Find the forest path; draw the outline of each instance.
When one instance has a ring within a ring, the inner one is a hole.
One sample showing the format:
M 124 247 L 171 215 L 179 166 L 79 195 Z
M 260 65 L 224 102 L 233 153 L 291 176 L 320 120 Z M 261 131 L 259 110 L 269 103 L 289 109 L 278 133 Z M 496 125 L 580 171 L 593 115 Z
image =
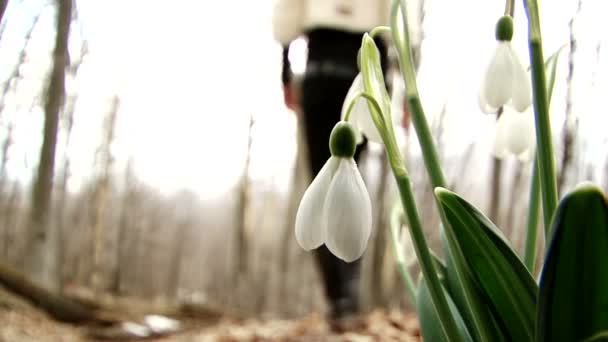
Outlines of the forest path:
M 94 328 L 60 323 L 49 318 L 46 314 L 22 299 L 7 292 L 0 288 L 0 342 L 38 342 L 51 341 L 56 342 L 113 341 L 151 341 L 155 342 L 200 341 L 219 341 L 224 342 L 257 341 L 348 341 L 352 342 L 367 341 L 421 341 L 418 323 L 414 314 L 397 311 L 376 310 L 354 318 L 334 328 L 321 315 L 313 313 L 303 318 L 293 320 L 267 319 L 244 319 L 222 318 L 213 320 L 195 319 L 180 319 L 180 331 L 160 336 L 138 339 L 125 333 L 124 326 L 116 325 L 112 327 Z

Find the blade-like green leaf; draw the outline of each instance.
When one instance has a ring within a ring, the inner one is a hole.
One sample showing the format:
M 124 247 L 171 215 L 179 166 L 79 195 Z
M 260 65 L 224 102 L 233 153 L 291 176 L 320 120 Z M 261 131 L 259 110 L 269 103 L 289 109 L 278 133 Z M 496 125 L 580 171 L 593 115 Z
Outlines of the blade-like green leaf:
M 583 342 L 604 342 L 608 341 L 608 331 L 603 331 L 582 341 Z
M 439 320 L 440 319 L 434 307 L 428 288 L 424 279 L 422 278 L 418 286 L 416 302 L 418 316 L 424 341 L 439 342 L 448 341 L 442 332 Z M 444 287 L 444 291 L 451 314 L 455 319 L 458 330 L 461 335 L 461 340 L 467 342 L 473 342 L 473 341 L 461 316 L 457 308 Z
M 558 58 L 562 51 L 567 45 L 564 45 L 561 47 L 545 61 L 545 70 L 547 74 L 547 93 L 548 97 L 547 99 L 549 104 L 550 104 L 555 83 L 557 70 L 557 64 Z
M 454 193 L 442 188 L 436 188 L 435 193 L 450 225 L 446 229 L 446 236 L 452 253 L 452 246 L 461 253 L 467 269 L 486 305 L 492 313 L 496 323 L 509 341 L 534 341 L 535 333 L 536 303 L 538 287 L 530 273 L 493 223 L 472 205 Z M 456 263 L 459 258 L 453 257 Z
M 490 308 L 486 304 L 482 294 L 469 270 L 464 255 L 460 251 L 454 239 L 452 239 L 452 250 L 448 245 L 447 237 L 443 234 L 442 238 L 447 262 L 445 269 L 446 286 L 455 304 L 461 313 L 464 321 L 475 341 L 480 342 L 490 341 L 501 342 L 509 341 L 496 321 Z
M 560 203 L 552 224 L 553 235 L 547 253 L 541 276 L 537 320 L 537 341 L 578 341 L 588 338 L 608 329 L 608 208 L 607 199 L 600 189 L 592 185 L 583 185 L 564 197 Z
M 551 102 L 552 94 L 556 78 L 557 66 L 557 62 L 561 52 L 568 46 L 564 44 L 561 47 L 545 60 L 544 66 L 547 77 L 547 95 L 548 95 L 547 99 L 549 103 Z M 530 71 L 530 67 L 528 67 L 527 70 Z
M 365 60 L 365 62 L 361 64 L 362 70 L 364 89 L 376 99 L 381 107 L 382 112 L 381 115 L 390 115 L 390 98 L 387 91 L 381 65 L 380 53 L 373 39 L 369 35 L 364 35 L 362 43 L 362 56 Z M 370 107 L 370 111 L 375 109 Z M 387 122 L 391 122 L 388 119 Z
M 434 267 L 440 280 L 440 281 L 444 282 L 446 278 L 447 273 L 447 269 L 444 261 L 438 256 L 436 254 L 433 250 L 430 250 L 434 265 Z

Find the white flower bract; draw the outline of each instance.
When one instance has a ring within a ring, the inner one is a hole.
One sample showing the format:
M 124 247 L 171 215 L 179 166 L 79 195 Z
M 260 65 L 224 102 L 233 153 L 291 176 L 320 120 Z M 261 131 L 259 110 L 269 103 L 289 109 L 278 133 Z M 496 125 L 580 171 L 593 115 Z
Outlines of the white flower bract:
M 531 88 L 528 74 L 513 49 L 510 41 L 499 41 L 493 56 L 486 70 L 479 93 L 479 106 L 484 113 L 495 113 L 499 108 L 509 104 L 513 106 L 517 111 L 522 112 L 526 110 L 531 104 Z
M 357 136 L 357 144 L 362 143 L 364 134 L 370 141 L 382 144 L 383 142 L 382 138 L 372 118 L 368 101 L 363 97 L 359 97 L 356 101 L 352 110 L 348 121 L 354 126 Z M 360 93 L 365 91 L 362 74 L 358 73 L 348 91 L 342 106 L 341 119 L 344 120 L 349 107 L 354 98 Z M 392 124 L 395 131 L 400 124 L 401 116 L 392 117 Z M 386 98 L 379 101 L 384 111 L 390 111 L 391 107 L 390 103 L 385 103 Z M 377 93 L 383 93 L 379 89 Z M 373 86 L 377 86 L 375 82 Z
M 336 157 L 331 156 L 304 194 L 296 215 L 295 231 L 296 239 L 303 249 L 310 250 L 318 247 L 325 243 L 328 248 L 334 255 L 347 262 L 351 262 L 361 257 L 364 252 L 371 234 L 372 218 L 371 201 L 363 180 L 353 159 Z
M 348 121 L 354 126 L 357 134 L 357 142 L 361 143 L 363 139 L 361 133 L 366 136 L 370 140 L 378 143 L 382 143 L 382 139 L 372 119 L 367 99 L 363 97 L 359 97 L 356 101 L 351 113 Z M 344 101 L 341 113 L 341 119 L 344 120 L 350 104 L 357 94 L 364 91 L 364 87 L 362 74 L 358 73 L 348 91 Z
M 528 161 L 534 156 L 535 148 L 535 127 L 534 116 L 529 112 L 520 113 L 510 109 L 505 109 L 499 118 L 496 127 L 493 153 L 498 158 L 503 158 L 510 154 L 514 154 L 522 161 Z

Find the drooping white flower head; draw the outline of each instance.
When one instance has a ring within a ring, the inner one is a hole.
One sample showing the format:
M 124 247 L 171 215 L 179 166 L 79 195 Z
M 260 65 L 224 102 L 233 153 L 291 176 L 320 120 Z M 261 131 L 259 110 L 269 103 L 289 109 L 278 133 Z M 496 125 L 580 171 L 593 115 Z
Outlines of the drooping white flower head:
M 343 138 L 334 134 L 339 124 L 334 129 L 330 143 L 332 155 L 315 178 L 304 194 L 296 215 L 295 230 L 296 239 L 303 249 L 310 250 L 325 244 L 334 255 L 347 262 L 351 262 L 361 257 L 364 252 L 371 233 L 372 220 L 371 201 L 365 185 L 353 158 L 355 142 L 354 131 L 349 123 L 342 122 L 350 131 L 351 137 Z
M 511 44 L 511 39 L 513 31 L 511 16 L 504 16 L 498 22 L 496 32 L 498 42 L 493 56 L 488 65 L 482 81 L 478 99 L 481 110 L 485 113 L 496 113 L 499 108 L 507 105 L 511 105 L 520 112 L 525 111 L 531 104 L 531 91 L 530 78 L 514 50 Z
M 297 241 L 303 249 L 310 250 L 318 247 L 325 243 L 328 248 L 334 255 L 347 262 L 351 262 L 361 257 L 366 247 L 371 234 L 372 218 L 370 198 L 356 164 L 352 158 L 346 158 L 332 156 L 326 163 L 304 195 L 300 204 L 296 217 L 295 232 Z
M 514 154 L 522 161 L 530 161 L 534 156 L 536 143 L 535 134 L 535 127 L 534 116 L 529 112 L 520 113 L 507 107 L 506 106 L 503 112 L 498 119 L 494 136 L 493 154 L 498 158 L 503 158 L 510 154 Z

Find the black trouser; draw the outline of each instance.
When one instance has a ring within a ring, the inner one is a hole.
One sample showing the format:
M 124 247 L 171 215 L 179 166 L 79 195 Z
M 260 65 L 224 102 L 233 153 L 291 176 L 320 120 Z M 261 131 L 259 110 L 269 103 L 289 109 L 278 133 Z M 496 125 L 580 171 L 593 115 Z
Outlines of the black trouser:
M 329 144 L 330 134 L 334 126 L 340 119 L 342 105 L 347 92 L 356 74 L 356 69 L 352 77 L 321 74 L 305 75 L 302 85 L 301 101 L 304 119 L 305 137 L 309 152 L 310 170 L 313 177 L 317 175 L 320 170 L 330 157 Z M 360 259 L 351 263 L 347 263 L 336 257 L 323 245 L 315 251 L 316 259 L 320 267 L 325 292 L 329 302 L 332 316 L 337 317 L 358 311 L 358 292 L 361 264 Z M 357 161 L 364 144 L 358 146 L 355 157 Z

